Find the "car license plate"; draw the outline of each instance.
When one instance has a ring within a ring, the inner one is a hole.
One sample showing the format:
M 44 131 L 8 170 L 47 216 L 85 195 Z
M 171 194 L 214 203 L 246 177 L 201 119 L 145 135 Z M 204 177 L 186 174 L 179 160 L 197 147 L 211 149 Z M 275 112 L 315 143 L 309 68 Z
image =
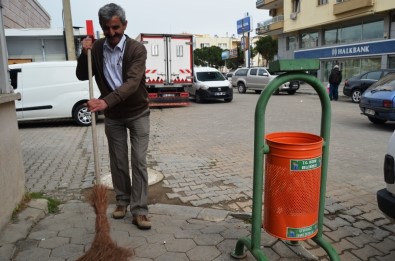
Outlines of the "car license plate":
M 365 114 L 370 115 L 375 115 L 375 111 L 370 109 L 365 109 Z
M 227 94 L 224 92 L 215 92 L 214 95 L 217 96 L 222 96 Z
M 176 95 L 174 94 L 163 94 L 162 97 L 173 97 Z

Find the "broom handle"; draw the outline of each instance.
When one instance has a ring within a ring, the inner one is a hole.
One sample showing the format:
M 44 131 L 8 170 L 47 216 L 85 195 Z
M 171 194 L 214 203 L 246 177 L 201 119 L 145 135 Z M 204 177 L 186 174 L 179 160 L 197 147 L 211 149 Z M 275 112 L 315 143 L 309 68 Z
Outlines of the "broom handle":
M 93 148 L 94 156 L 95 174 L 96 180 L 96 184 L 101 184 L 100 169 L 99 159 L 98 154 L 97 135 L 96 126 L 96 113 L 91 113 L 92 121 L 91 125 L 92 133 Z M 88 49 L 88 54 L 87 52 L 88 60 L 88 66 L 89 86 L 89 92 L 90 100 L 94 98 L 93 88 L 92 71 L 92 60 L 91 49 Z

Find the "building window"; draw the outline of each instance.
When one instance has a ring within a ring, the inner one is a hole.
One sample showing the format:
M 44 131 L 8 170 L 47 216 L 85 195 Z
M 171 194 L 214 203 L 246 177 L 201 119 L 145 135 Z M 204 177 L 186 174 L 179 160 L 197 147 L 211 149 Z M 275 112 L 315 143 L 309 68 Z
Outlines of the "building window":
M 297 48 L 297 38 L 294 36 L 290 36 L 286 38 L 286 49 L 287 51 L 296 50 Z
M 301 38 L 301 48 L 310 48 L 317 47 L 318 45 L 318 32 L 315 32 L 311 33 L 302 33 Z
M 362 26 L 363 30 L 362 31 L 362 38 L 363 40 L 367 40 L 382 39 L 384 36 L 384 21 L 382 20 L 378 21 L 364 24 Z
M 338 29 L 338 43 L 344 44 L 348 43 L 352 43 L 360 41 L 362 37 L 362 25 L 354 25 L 356 26 L 343 27 L 345 28 Z
M 328 0 L 318 0 L 318 5 L 323 5 L 328 3 Z
M 225 43 L 218 43 L 218 47 L 224 50 L 228 49 L 227 48 L 227 44 Z
M 300 12 L 300 0 L 292 0 L 292 12 L 296 13 Z
M 201 43 L 200 46 L 200 48 L 209 47 L 210 47 L 210 44 L 208 43 Z
M 369 40 L 384 39 L 384 20 L 359 24 L 341 28 L 330 29 L 324 31 L 324 45 L 342 44 L 358 42 L 363 40 L 365 41 Z

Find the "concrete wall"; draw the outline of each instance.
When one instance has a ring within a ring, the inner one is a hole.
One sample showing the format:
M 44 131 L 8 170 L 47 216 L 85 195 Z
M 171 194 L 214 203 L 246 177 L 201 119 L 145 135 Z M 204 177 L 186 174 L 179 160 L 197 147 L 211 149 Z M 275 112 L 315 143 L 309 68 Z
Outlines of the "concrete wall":
M 21 146 L 15 110 L 15 104 L 14 100 L 21 96 L 18 94 L 0 94 L 0 117 L 1 121 L 0 128 L 0 204 L 1 208 L 0 215 L 0 231 L 9 221 L 13 211 L 20 202 L 25 192 L 25 177 L 22 158 Z
M 50 28 L 50 16 L 40 4 L 37 0 L 2 0 L 3 8 L 3 20 L 4 28 Z

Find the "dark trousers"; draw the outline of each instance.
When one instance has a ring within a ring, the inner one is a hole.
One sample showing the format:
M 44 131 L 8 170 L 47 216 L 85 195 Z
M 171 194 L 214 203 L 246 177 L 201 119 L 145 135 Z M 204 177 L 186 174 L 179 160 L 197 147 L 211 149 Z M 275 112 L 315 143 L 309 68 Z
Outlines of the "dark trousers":
M 329 93 L 330 100 L 338 100 L 338 90 L 339 84 L 330 84 L 330 88 Z
M 144 113 L 134 118 L 120 119 L 111 119 L 105 118 L 105 132 L 107 137 L 110 157 L 110 166 L 113 185 L 116 195 L 117 205 L 121 205 L 126 206 L 130 204 L 130 210 L 133 215 L 148 215 L 148 177 L 146 157 L 148 147 L 150 126 L 149 115 L 149 110 Z M 129 170 L 128 147 L 128 141 L 127 139 L 128 129 L 131 149 L 131 160 L 132 178 L 130 178 Z

